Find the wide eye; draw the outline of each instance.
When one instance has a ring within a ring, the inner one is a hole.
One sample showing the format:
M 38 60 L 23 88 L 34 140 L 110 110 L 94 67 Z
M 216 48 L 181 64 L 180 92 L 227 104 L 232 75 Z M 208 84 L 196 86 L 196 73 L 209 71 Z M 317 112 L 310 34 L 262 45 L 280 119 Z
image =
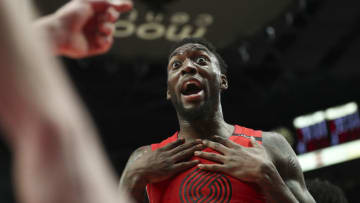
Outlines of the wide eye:
M 195 58 L 195 62 L 200 65 L 207 65 L 207 61 L 208 61 L 206 57 L 204 56 L 199 56 Z
M 171 66 L 173 69 L 177 69 L 177 68 L 181 67 L 182 63 L 181 62 L 176 60 L 177 61 L 173 61 L 171 65 Z

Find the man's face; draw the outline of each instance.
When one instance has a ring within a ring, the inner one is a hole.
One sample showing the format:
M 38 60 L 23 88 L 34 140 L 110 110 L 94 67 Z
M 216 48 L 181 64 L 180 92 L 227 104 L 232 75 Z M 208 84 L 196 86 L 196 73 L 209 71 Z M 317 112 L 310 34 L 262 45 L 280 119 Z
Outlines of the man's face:
M 197 118 L 203 116 L 207 113 L 212 113 L 218 105 L 220 101 L 220 91 L 227 89 L 227 80 L 225 75 L 221 73 L 218 60 L 214 54 L 209 51 L 206 47 L 200 44 L 194 44 L 190 43 L 179 47 L 170 55 L 170 57 L 167 69 L 168 73 L 168 82 L 167 99 L 170 99 L 174 105 L 178 113 L 189 118 Z

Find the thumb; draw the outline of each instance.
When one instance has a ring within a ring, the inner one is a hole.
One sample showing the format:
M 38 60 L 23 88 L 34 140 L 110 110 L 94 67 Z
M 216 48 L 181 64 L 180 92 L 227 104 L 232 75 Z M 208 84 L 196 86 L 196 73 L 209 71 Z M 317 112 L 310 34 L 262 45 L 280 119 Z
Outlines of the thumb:
M 110 6 L 114 7 L 117 11 L 121 12 L 125 12 L 129 11 L 133 8 L 133 4 L 132 0 L 107 0 L 110 5 Z
M 258 147 L 260 145 L 255 139 L 252 135 L 250 138 L 250 140 L 252 147 Z
M 93 7 L 95 11 L 104 11 L 108 9 L 110 7 L 112 7 L 119 12 L 126 12 L 131 10 L 133 6 L 132 0 L 83 0 L 81 1 L 86 1 L 90 3 Z

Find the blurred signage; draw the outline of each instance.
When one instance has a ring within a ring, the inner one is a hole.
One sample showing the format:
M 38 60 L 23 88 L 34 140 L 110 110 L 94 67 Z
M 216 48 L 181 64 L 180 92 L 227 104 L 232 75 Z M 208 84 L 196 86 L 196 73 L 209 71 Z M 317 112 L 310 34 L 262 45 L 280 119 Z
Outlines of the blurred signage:
M 136 60 L 140 58 L 156 61 L 162 60 L 167 58 L 169 49 L 175 41 L 179 41 L 185 37 L 204 37 L 213 43 L 218 48 L 225 48 L 246 37 L 253 35 L 261 30 L 276 19 L 284 16 L 286 12 L 297 9 L 297 1 L 291 0 L 274 0 L 270 1 L 260 0 L 229 0 L 225 2 L 202 0 L 191 1 L 187 0 L 165 1 L 156 1 L 153 4 L 161 5 L 162 9 L 153 10 L 151 1 L 137 0 L 133 0 L 134 4 L 134 10 L 128 13 L 122 14 L 116 24 L 115 43 L 109 54 L 118 56 L 119 60 Z M 57 0 L 53 1 L 43 0 L 34 0 L 39 9 L 41 14 L 48 14 L 53 12 L 62 5 L 63 5 L 69 0 Z
M 203 13 L 197 14 L 193 16 L 186 12 L 177 12 L 168 16 L 169 20 L 169 26 L 163 24 L 165 16 L 165 14 L 161 13 L 156 13 L 152 11 L 147 11 L 144 18 L 142 23 L 138 25 L 134 23 L 137 22 L 139 17 L 139 13 L 136 8 L 125 18 L 119 19 L 116 24 L 116 31 L 114 36 L 117 38 L 125 38 L 129 37 L 134 36 L 141 40 L 152 40 L 161 39 L 171 41 L 178 41 L 186 37 L 195 37 L 199 38 L 204 37 L 207 32 L 209 27 L 213 24 L 214 18 L 211 14 L 207 13 Z
M 309 171 L 320 168 L 341 163 L 344 162 L 360 158 L 360 140 L 357 140 L 349 142 L 330 147 L 307 153 L 299 155 L 298 158 L 303 172 Z
M 115 41 L 113 48 L 110 50 L 110 54 L 118 56 L 123 60 L 132 60 L 140 58 L 152 61 L 157 61 L 167 59 L 169 50 L 174 42 L 178 41 L 186 37 L 196 37 L 205 38 L 212 42 L 217 48 L 222 49 L 233 45 L 242 39 L 262 31 L 264 27 L 291 9 L 292 7 L 294 0 L 276 0 L 272 1 L 256 0 L 246 0 L 242 1 L 230 0 L 220 4 L 216 1 L 199 0 L 195 1 L 185 0 L 180 0 L 164 5 L 164 10 L 158 11 L 154 11 L 140 1 L 135 1 L 135 9 L 127 14 L 122 15 L 116 24 Z
M 311 114 L 300 116 L 294 119 L 293 123 L 296 129 L 297 138 L 297 142 L 296 149 L 299 154 L 343 143 L 360 138 L 360 120 L 359 115 L 358 106 L 355 102 L 351 102 L 340 106 L 330 108 L 323 111 L 319 111 Z

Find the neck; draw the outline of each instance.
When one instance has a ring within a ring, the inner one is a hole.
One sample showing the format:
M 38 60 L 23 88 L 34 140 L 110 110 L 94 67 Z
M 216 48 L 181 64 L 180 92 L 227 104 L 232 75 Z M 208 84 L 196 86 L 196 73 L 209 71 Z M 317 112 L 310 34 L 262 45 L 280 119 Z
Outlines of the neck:
M 234 126 L 229 124 L 225 122 L 222 111 L 220 106 L 217 111 L 215 111 L 213 115 L 199 119 L 190 121 L 182 117 L 178 114 L 179 123 L 180 127 L 179 137 L 183 137 L 187 140 L 204 139 L 209 139 L 215 135 L 225 137 L 231 136 L 234 130 Z

